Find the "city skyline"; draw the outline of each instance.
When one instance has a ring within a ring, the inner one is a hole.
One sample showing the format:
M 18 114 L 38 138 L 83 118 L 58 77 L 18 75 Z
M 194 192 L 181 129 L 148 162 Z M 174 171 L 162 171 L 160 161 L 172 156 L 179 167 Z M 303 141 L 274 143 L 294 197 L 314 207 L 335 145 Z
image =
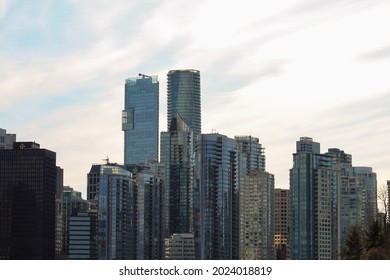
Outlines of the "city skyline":
M 42 1 L 34 3 L 4 1 L 0 2 L 0 24 L 2 31 L 0 57 L 2 61 L 0 88 L 0 127 L 17 136 L 17 141 L 36 141 L 46 148 L 57 153 L 57 164 L 64 169 L 64 184 L 82 192 L 86 198 L 87 174 L 92 163 L 103 163 L 102 159 L 108 156 L 112 162 L 123 163 L 123 133 L 121 129 L 121 111 L 124 107 L 123 81 L 140 73 L 158 76 L 160 84 L 160 131 L 165 131 L 167 115 L 167 73 L 174 69 L 198 69 L 202 75 L 201 92 L 202 133 L 210 133 L 213 129 L 226 136 L 247 135 L 258 137 L 267 158 L 267 171 L 275 175 L 275 188 L 288 188 L 288 172 L 292 166 L 296 140 L 303 136 L 311 137 L 322 146 L 321 153 L 330 148 L 339 148 L 352 155 L 355 166 L 371 166 L 378 177 L 378 190 L 390 177 L 389 166 L 390 148 L 386 141 L 390 136 L 389 122 L 390 118 L 386 105 L 390 103 L 390 82 L 386 74 L 390 69 L 390 40 L 387 35 L 388 17 L 390 4 L 383 1 L 280 1 L 264 4 L 257 1 L 242 1 L 238 3 L 224 3 L 223 9 L 213 1 L 193 1 L 184 5 L 167 1 L 133 2 L 123 1 L 110 2 Z

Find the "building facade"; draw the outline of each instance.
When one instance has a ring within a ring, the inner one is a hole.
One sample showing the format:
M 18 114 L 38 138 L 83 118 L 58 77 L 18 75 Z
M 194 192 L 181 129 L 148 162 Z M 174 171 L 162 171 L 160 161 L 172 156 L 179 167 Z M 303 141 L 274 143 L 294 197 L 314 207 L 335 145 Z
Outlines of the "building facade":
M 165 239 L 165 260 L 195 260 L 195 248 L 194 235 L 189 233 L 176 233 Z
M 124 132 L 124 164 L 142 164 L 146 161 L 157 161 L 158 157 L 159 117 L 159 84 L 157 76 L 148 76 L 140 74 L 141 76 L 127 79 L 125 85 L 125 107 L 122 113 L 122 129 Z
M 133 206 L 136 202 L 134 186 L 131 173 L 120 166 L 116 164 L 106 164 L 100 166 L 100 182 L 99 186 L 97 220 L 98 225 L 97 232 L 97 247 L 98 259 L 108 259 L 112 260 L 117 259 L 136 259 L 136 250 L 137 246 L 136 241 L 137 229 L 136 225 L 137 221 L 137 213 Z
M 290 189 L 285 189 L 275 188 L 275 202 L 274 206 L 275 216 L 275 238 L 274 242 L 275 248 L 275 255 L 276 259 L 290 259 L 290 244 L 289 240 L 290 216 Z
M 241 176 L 248 175 L 251 170 L 259 169 L 265 171 L 266 169 L 266 164 L 265 159 L 264 148 L 260 142 L 259 144 L 259 138 L 251 136 L 235 136 L 235 140 L 238 148 L 240 152 L 240 168 Z
M 250 171 L 248 175 L 241 177 L 240 184 L 240 259 L 251 260 L 261 259 L 264 260 L 271 260 L 275 258 L 274 245 L 274 230 L 275 226 L 274 203 L 274 175 L 259 169 L 255 169 Z
M 194 210 L 196 254 L 197 259 L 207 259 L 211 260 L 228 259 L 239 259 L 239 155 L 235 140 L 220 134 L 203 134 L 198 137 L 196 148 L 195 159 L 194 192 Z
M 195 136 L 201 134 L 201 101 L 200 74 L 199 70 L 187 69 L 185 70 L 172 70 L 168 72 L 168 122 L 168 131 L 171 131 L 170 126 L 172 122 L 172 119 L 179 115 L 190 128 L 193 132 Z
M 0 259 L 54 259 L 55 249 L 55 213 L 56 177 L 56 153 L 45 149 L 40 149 L 39 143 L 31 142 L 13 142 L 13 149 L 0 150 Z
M 189 127 L 178 114 L 177 117 L 172 119 L 170 127 L 170 131 L 161 133 L 161 162 L 165 167 L 166 172 L 165 175 L 165 208 L 164 212 L 166 216 L 165 220 L 166 238 L 174 233 L 193 233 L 193 172 L 194 158 L 193 154 L 194 140 L 194 135 L 192 131 Z
M 328 155 L 320 154 L 320 144 L 312 141 L 312 139 L 307 137 L 302 137 L 297 143 L 297 152 L 293 154 L 293 167 L 290 171 L 291 211 L 291 236 L 290 234 L 292 259 L 300 259 L 307 260 L 318 259 L 322 260 L 329 259 L 335 259 L 339 258 L 338 229 L 338 171 L 332 168 L 332 157 Z
M 13 149 L 13 143 L 16 142 L 16 134 L 8 134 L 5 129 L 0 128 L 0 150 L 5 149 Z

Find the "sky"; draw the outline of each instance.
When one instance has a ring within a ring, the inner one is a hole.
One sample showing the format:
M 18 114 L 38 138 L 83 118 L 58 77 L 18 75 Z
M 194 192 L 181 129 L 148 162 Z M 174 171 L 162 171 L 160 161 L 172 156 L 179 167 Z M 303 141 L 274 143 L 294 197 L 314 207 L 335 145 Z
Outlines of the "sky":
M 0 0 L 0 127 L 17 135 L 17 141 L 35 141 L 45 148 L 57 152 L 57 165 L 64 169 L 64 184 L 82 192 L 86 199 L 87 174 L 93 164 L 103 164 L 106 157 L 112 162 L 123 163 L 123 133 L 121 129 L 121 112 L 124 106 L 124 79 L 142 74 L 158 75 L 160 86 L 160 131 L 166 131 L 167 107 L 166 83 L 168 71 L 176 69 L 198 69 L 201 75 L 202 133 L 214 131 L 232 137 L 236 135 L 251 135 L 259 138 L 265 149 L 267 171 L 275 175 L 275 187 L 289 188 L 289 174 L 296 141 L 305 136 L 321 144 L 321 152 L 326 152 L 328 148 L 339 148 L 352 155 L 353 166 L 370 166 L 377 174 L 379 188 L 390 179 L 390 35 L 390 1 L 373 0 L 243 0 L 239 1 L 197 0 L 181 1 L 155 0 L 66 0 Z

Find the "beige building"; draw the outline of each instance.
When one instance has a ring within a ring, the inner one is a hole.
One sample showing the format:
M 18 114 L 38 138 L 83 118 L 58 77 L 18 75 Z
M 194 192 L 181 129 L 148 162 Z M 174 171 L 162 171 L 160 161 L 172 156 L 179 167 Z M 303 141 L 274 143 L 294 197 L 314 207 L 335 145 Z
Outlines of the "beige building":
M 247 176 L 241 177 L 240 196 L 240 259 L 250 260 L 267 259 L 274 259 L 274 176 L 267 172 L 260 170 L 251 170 Z
M 194 235 L 189 233 L 176 233 L 165 239 L 165 260 L 195 260 L 195 246 Z
M 275 245 L 276 259 L 289 259 L 289 244 L 288 237 L 289 233 L 290 213 L 290 206 L 289 202 L 290 196 L 290 189 L 284 189 L 276 188 L 275 191 L 275 236 L 274 243 Z

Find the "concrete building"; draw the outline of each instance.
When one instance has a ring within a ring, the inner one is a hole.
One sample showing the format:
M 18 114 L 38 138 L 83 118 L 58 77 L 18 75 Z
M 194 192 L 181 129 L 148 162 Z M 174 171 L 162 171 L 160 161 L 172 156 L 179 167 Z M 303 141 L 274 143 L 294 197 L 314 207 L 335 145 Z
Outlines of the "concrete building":
M 274 250 L 274 230 L 275 226 L 274 207 L 274 175 L 259 169 L 250 170 L 248 175 L 242 176 L 240 182 L 240 259 L 252 260 L 259 259 L 267 260 L 274 259 L 275 255 Z
M 193 234 L 185 233 L 176 233 L 165 239 L 165 260 L 195 260 L 195 243 Z

